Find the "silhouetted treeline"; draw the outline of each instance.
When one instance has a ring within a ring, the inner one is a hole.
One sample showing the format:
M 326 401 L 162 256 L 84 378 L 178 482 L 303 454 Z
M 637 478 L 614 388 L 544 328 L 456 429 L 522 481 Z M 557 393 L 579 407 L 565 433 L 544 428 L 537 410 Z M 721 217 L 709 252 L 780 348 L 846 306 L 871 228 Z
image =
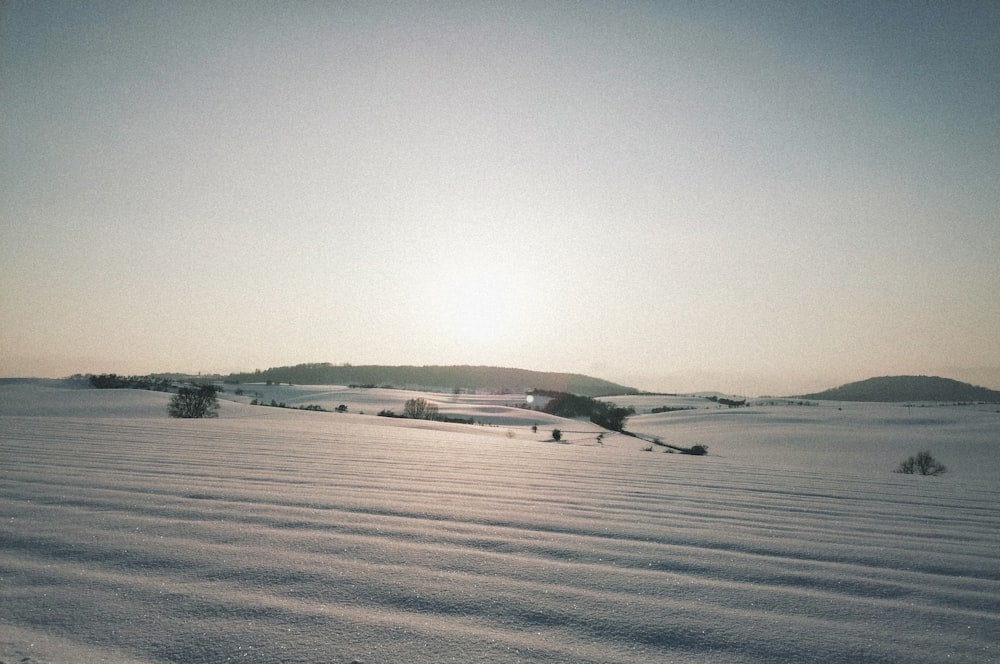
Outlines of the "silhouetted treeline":
M 613 403 L 600 401 L 589 397 L 576 394 L 546 392 L 544 396 L 551 396 L 550 400 L 545 406 L 543 411 L 550 414 L 567 418 L 588 417 L 590 421 L 612 431 L 623 431 L 626 419 L 636 411 L 631 407 L 620 407 Z M 535 392 L 541 394 L 540 390 Z
M 300 405 L 296 406 L 290 406 L 284 402 L 279 402 L 273 399 L 269 403 L 259 399 L 255 398 L 249 402 L 251 406 L 264 406 L 280 408 L 287 408 L 301 410 L 323 412 L 332 412 L 327 409 L 317 404 Z M 348 408 L 345 404 L 340 404 L 335 410 L 340 413 L 347 412 Z
M 596 397 L 623 394 L 636 394 L 637 390 L 600 379 L 578 374 L 540 372 L 520 369 L 482 366 L 429 366 L 335 365 L 328 363 L 308 363 L 228 375 L 225 382 L 271 382 L 316 385 L 324 384 L 413 388 L 457 393 L 467 391 L 500 394 L 522 394 L 533 389 L 548 390 Z
M 745 406 L 747 405 L 747 401 L 745 398 L 741 400 L 737 400 L 713 396 L 709 396 L 708 399 L 714 402 L 733 408 Z
M 692 406 L 664 406 L 660 407 L 656 407 L 652 408 L 650 412 L 653 414 L 667 413 L 680 411 L 691 410 L 696 409 Z
M 90 375 L 87 378 L 91 386 L 98 389 L 139 389 L 166 392 L 171 390 L 173 384 L 170 380 L 149 375 L 141 376 L 120 376 L 113 373 L 108 374 Z

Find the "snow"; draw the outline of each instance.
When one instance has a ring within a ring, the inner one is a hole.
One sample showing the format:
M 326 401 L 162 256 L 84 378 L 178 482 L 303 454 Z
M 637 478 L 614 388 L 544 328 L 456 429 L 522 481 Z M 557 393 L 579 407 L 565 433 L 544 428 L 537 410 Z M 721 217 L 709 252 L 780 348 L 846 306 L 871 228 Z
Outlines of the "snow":
M 533 434 L 528 423 L 535 415 L 498 398 L 426 394 L 428 398 L 467 416 L 495 415 L 494 427 L 372 418 L 379 408 L 400 408 L 410 394 L 327 388 L 282 388 L 324 406 L 349 405 L 346 415 L 224 403 L 217 420 L 171 420 L 165 416 L 168 394 L 72 389 L 58 383 L 5 382 L 0 388 L 0 661 L 5 662 L 527 662 L 592 663 L 623 662 L 1000 662 L 1000 492 L 997 407 L 833 404 L 697 410 L 635 415 L 628 428 L 676 445 L 708 444 L 706 458 L 644 451 L 645 441 L 608 433 L 599 444 L 593 424 L 546 418 Z M 892 474 L 900 460 L 926 448 L 950 468 L 941 478 Z M 561 445 L 551 442 L 549 425 L 573 432 Z

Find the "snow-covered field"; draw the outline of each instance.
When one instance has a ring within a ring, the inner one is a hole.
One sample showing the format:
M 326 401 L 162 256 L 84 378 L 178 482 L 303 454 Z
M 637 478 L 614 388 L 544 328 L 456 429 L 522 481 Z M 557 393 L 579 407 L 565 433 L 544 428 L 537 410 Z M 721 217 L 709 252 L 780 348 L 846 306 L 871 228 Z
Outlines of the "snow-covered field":
M 407 392 L 300 387 L 265 396 L 294 405 L 349 406 L 346 415 L 224 403 L 218 420 L 168 420 L 165 393 L 68 389 L 59 383 L 6 381 L 0 388 L 0 662 L 227 662 L 378 663 L 877 662 L 1000 662 L 1000 415 L 998 407 L 837 404 L 694 410 L 652 415 L 641 403 L 628 429 L 677 445 L 708 444 L 706 458 L 643 451 L 645 441 L 609 433 L 599 443 L 595 426 L 513 408 L 521 398 L 430 395 L 448 415 L 467 414 L 494 426 L 455 425 L 371 417 L 384 407 L 400 411 Z M 903 458 L 926 448 L 950 468 L 942 477 L 903 476 L 890 472 Z M 550 439 L 555 425 L 568 433 L 559 444 Z

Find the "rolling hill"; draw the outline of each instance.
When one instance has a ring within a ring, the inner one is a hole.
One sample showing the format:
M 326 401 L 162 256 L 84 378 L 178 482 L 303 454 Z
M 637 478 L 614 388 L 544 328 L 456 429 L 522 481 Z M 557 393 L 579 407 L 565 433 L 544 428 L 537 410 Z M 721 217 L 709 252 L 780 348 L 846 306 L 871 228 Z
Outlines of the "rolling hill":
M 1000 391 L 992 390 L 951 379 L 933 376 L 888 376 L 872 378 L 847 384 L 821 392 L 799 396 L 799 398 L 844 401 L 877 402 L 930 401 L 953 402 L 984 401 L 989 402 L 1000 402 Z
M 216 420 L 178 420 L 166 417 L 168 394 L 143 390 L 81 390 L 68 383 L 0 382 L 3 512 L 0 662 L 149 664 L 212 662 L 549 664 L 752 663 L 790 662 L 939 664 L 995 661 L 1000 608 L 1000 522 L 995 407 L 943 407 L 923 418 L 890 404 L 724 410 L 710 408 L 635 416 L 636 430 L 671 441 L 709 445 L 710 454 L 698 457 L 645 450 L 645 440 L 600 432 L 592 423 L 548 420 L 534 432 L 531 411 L 498 427 L 375 417 L 369 401 L 351 401 L 347 414 L 312 412 L 225 401 Z M 950 469 L 944 479 L 895 474 L 893 467 L 928 441 Z M 506 399 L 447 395 L 441 400 L 469 416 Z M 406 399 L 392 390 L 319 389 L 335 404 L 343 397 Z M 275 391 L 310 393 L 307 387 L 282 385 Z
M 310 363 L 228 375 L 224 380 L 240 382 L 286 382 L 310 385 L 326 384 L 387 386 L 425 389 L 438 391 L 469 390 L 516 394 L 535 389 L 565 392 L 593 397 L 638 393 L 636 389 L 580 374 L 541 372 L 521 369 L 484 366 L 425 366 L 335 365 L 328 363 Z

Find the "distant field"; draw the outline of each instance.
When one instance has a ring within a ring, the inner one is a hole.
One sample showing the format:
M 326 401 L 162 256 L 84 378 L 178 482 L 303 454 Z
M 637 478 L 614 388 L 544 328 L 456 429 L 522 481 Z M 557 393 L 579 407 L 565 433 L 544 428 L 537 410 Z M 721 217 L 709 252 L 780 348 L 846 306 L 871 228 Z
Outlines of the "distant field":
M 628 428 L 676 444 L 708 444 L 709 457 L 644 452 L 645 441 L 609 433 L 599 443 L 597 427 L 515 408 L 519 398 L 430 395 L 449 414 L 489 419 L 490 426 L 454 425 L 372 417 L 381 408 L 400 408 L 408 393 L 328 387 L 261 388 L 265 397 L 295 405 L 349 406 L 347 414 L 299 411 L 225 402 L 217 420 L 166 419 L 166 393 L 68 389 L 56 383 L 7 383 L 0 393 L 0 662 L 106 662 L 497 663 L 801 662 L 878 663 L 1000 662 L 1000 417 L 995 408 L 842 404 L 694 410 L 634 416 Z M 928 448 L 951 469 L 940 478 L 892 474 L 900 459 Z M 550 439 L 553 426 L 571 432 L 559 444 Z

